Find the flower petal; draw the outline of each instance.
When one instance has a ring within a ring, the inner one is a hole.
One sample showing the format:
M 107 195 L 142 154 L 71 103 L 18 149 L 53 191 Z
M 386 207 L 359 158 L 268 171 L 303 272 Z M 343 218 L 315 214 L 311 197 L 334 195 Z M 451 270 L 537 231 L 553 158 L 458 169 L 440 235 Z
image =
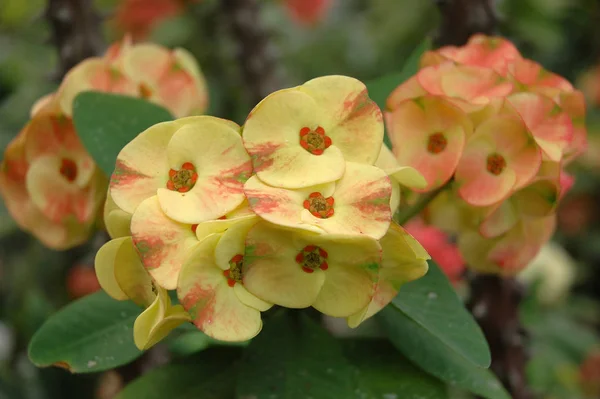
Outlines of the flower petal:
M 133 244 L 131 237 L 124 237 L 123 242 L 117 250 L 114 265 L 114 272 L 115 278 L 120 288 L 131 300 L 140 305 L 144 306 L 148 306 L 154 301 L 155 297 L 152 280 L 141 262 Z
M 321 126 L 327 136 L 330 126 L 325 125 L 329 120 L 310 95 L 295 88 L 275 92 L 263 99 L 252 111 L 245 123 L 243 131 L 244 144 L 252 159 L 254 170 L 262 181 L 274 187 L 299 188 L 330 182 L 339 179 L 344 171 L 344 154 L 334 143 L 320 155 L 314 155 L 303 148 L 300 144 L 300 131 L 304 128 L 316 129 Z
M 100 248 L 96 254 L 94 262 L 96 275 L 103 290 L 111 297 L 118 300 L 125 300 L 129 298 L 126 293 L 122 290 L 115 277 L 115 269 L 116 257 L 119 249 L 125 242 L 130 240 L 130 237 L 123 237 L 121 238 L 117 238 L 107 242 Z
M 228 284 L 223 272 L 214 262 L 214 249 L 219 239 L 218 235 L 212 235 L 204 240 L 190 255 L 181 269 L 178 285 L 178 297 L 184 308 L 191 314 L 193 323 L 206 334 L 215 339 L 226 341 L 244 341 L 252 338 L 260 332 L 262 325 L 259 311 L 242 303 L 238 298 L 234 290 Z
M 182 264 L 188 254 L 199 242 L 190 224 L 183 224 L 171 219 L 165 215 L 160 206 L 158 198 L 154 196 L 145 200 L 138 206 L 131 219 L 131 231 L 133 242 L 146 269 L 158 285 L 167 289 L 176 289 L 178 275 Z
M 130 229 L 131 219 L 132 215 L 120 209 L 113 201 L 109 191 L 105 202 L 104 211 L 104 223 L 108 233 L 111 238 L 115 238 L 129 236 L 131 235 Z
M 237 283 L 233 288 L 236 295 L 241 302 L 248 306 L 256 309 L 262 312 L 269 310 L 273 305 L 260 299 L 252 294 L 241 284 Z
M 243 284 L 248 291 L 264 301 L 291 308 L 303 308 L 311 306 L 316 299 L 325 281 L 324 271 L 318 269 L 311 273 L 306 273 L 296 261 L 296 257 L 313 239 L 317 239 L 319 236 L 304 232 L 279 229 L 265 222 L 259 222 L 249 232 L 246 239 L 246 248 L 243 267 Z
M 227 270 L 231 267 L 229 263 L 234 256 L 239 255 L 244 255 L 245 249 L 245 242 L 248 232 L 260 219 L 254 215 L 238 219 L 225 230 L 215 248 L 215 261 L 218 267 L 223 270 Z
M 326 117 L 331 119 L 325 128 L 327 135 L 331 138 L 334 145 L 341 150 L 346 161 L 369 164 L 373 164 L 378 157 L 383 140 L 384 130 L 382 113 L 377 104 L 369 98 L 366 86 L 358 80 L 347 76 L 334 75 L 315 78 L 302 85 L 300 89 L 308 93 L 315 101 Z
M 173 136 L 168 145 L 168 155 L 171 168 L 178 170 L 185 162 L 191 162 L 194 166 L 198 175 L 197 181 L 190 191 L 182 193 L 164 188 L 158 188 L 158 197 L 163 211 L 171 218 L 184 223 L 194 224 L 218 218 L 233 210 L 244 201 L 243 185 L 252 173 L 252 169 L 250 159 L 244 148 L 238 131 L 231 128 L 231 124 L 214 117 L 202 116 L 197 118 L 193 124 L 188 124 L 180 128 Z

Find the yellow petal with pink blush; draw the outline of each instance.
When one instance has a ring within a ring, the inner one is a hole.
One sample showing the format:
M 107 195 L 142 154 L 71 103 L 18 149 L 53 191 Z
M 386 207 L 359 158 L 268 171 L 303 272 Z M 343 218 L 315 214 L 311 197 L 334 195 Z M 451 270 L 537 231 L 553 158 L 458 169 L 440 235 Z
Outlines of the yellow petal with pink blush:
M 161 209 L 158 198 L 154 196 L 145 200 L 138 206 L 131 219 L 131 232 L 134 244 L 144 266 L 157 285 L 167 289 L 176 289 L 178 276 L 182 264 L 191 250 L 199 243 L 192 225 L 178 222 L 167 217 Z
M 333 214 L 327 218 L 316 217 L 305 209 L 301 215 L 302 221 L 318 227 L 328 234 L 357 235 L 363 235 L 378 239 L 384 235 L 390 224 L 392 215 L 390 206 L 391 202 L 392 186 L 389 178 L 382 169 L 370 165 L 347 162 L 345 175 L 336 183 L 335 190 L 331 195 L 334 201 L 332 206 Z M 311 200 L 306 196 L 304 200 Z
M 161 288 L 157 288 L 157 296 L 150 306 L 136 318 L 133 329 L 134 341 L 135 345 L 141 350 L 147 350 L 163 339 L 174 329 L 185 322 L 190 321 L 190 316 L 181 305 L 172 306 L 169 296 L 167 291 Z
M 117 254 L 121 246 L 130 241 L 131 237 L 123 237 L 114 239 L 106 243 L 100 248 L 96 254 L 94 263 L 96 275 L 101 286 L 106 293 L 113 298 L 119 300 L 124 300 L 129 299 L 127 295 L 121 288 L 116 279 L 115 272 L 115 266 Z
M 563 153 L 573 138 L 573 125 L 569 116 L 553 101 L 544 95 L 532 93 L 518 93 L 510 96 L 507 100 L 515 109 L 521 117 L 539 145 L 547 158 L 552 161 L 557 162 L 561 160 Z
M 259 222 L 249 232 L 246 239 L 246 247 L 242 274 L 244 287 L 251 293 L 264 301 L 291 308 L 305 308 L 311 306 L 317 298 L 325 279 L 324 271 L 319 269 L 309 272 L 304 271 L 296 259 L 299 253 L 308 245 L 308 241 L 319 236 L 297 231 L 280 229 L 265 222 Z
M 159 189 L 157 194 L 161 207 L 166 215 L 180 222 L 194 224 L 221 217 L 237 208 L 244 200 L 243 185 L 253 172 L 250 158 L 244 148 L 238 130 L 233 130 L 230 123 L 214 117 L 199 116 L 194 123 L 187 124 L 179 129 L 170 140 L 167 150 L 170 168 L 176 171 L 186 164 L 192 164 L 197 178 L 188 191 L 180 192 L 167 187 Z
M 365 320 L 378 312 L 390 302 L 397 294 L 402 284 L 415 280 L 425 275 L 428 269 L 427 261 L 430 257 L 425 250 L 415 239 L 396 223 L 392 223 L 387 233 L 380 241 L 382 249 L 382 262 L 374 295 L 368 305 L 347 318 L 348 325 L 353 329 Z
M 131 219 L 132 215 L 120 209 L 114 202 L 110 194 L 110 190 L 108 190 L 107 196 L 104 207 L 104 223 L 108 233 L 112 239 L 131 235 L 130 229 Z
M 414 168 L 407 166 L 400 166 L 391 150 L 386 145 L 382 145 L 380 154 L 374 165 L 384 170 L 392 179 L 392 198 L 396 197 L 399 202 L 400 189 L 399 184 L 411 188 L 421 189 L 426 187 L 427 183 L 423 176 Z M 396 209 L 398 204 L 394 207 L 393 205 L 397 203 L 393 199 L 392 203 L 392 210 Z
M 519 210 L 513 198 L 510 198 L 500 203 L 492 206 L 488 214 L 482 222 L 479 228 L 479 232 L 483 237 L 488 238 L 497 237 L 505 233 L 514 227 L 522 216 L 519 212 Z
M 544 217 L 553 213 L 556 209 L 559 200 L 561 188 L 558 175 L 556 180 L 548 179 L 541 179 L 530 184 L 515 193 L 513 199 L 518 207 L 520 212 L 525 215 L 535 217 Z
M 360 80 L 346 76 L 335 75 L 316 78 L 304 83 L 299 89 L 307 93 L 312 97 L 323 114 L 326 134 L 332 139 L 333 145 L 340 149 L 346 161 L 369 164 L 373 164 L 378 157 L 383 140 L 384 128 L 382 113 L 376 103 L 369 98 L 366 86 Z
M 230 267 L 230 261 L 237 255 L 243 256 L 245 251 L 245 240 L 249 230 L 260 220 L 256 215 L 249 217 L 244 217 L 236 220 L 225 230 L 223 232 L 220 239 L 215 248 L 215 261 L 218 267 L 224 270 L 228 270 Z
M 241 302 L 233 288 L 228 285 L 227 279 L 220 268 L 215 264 L 214 251 L 219 239 L 218 234 L 208 237 L 193 251 L 182 267 L 178 284 L 178 298 L 185 309 L 190 313 L 193 323 L 206 334 L 212 338 L 224 341 L 244 341 L 252 338 L 260 332 L 262 325 L 260 311 Z
M 63 80 L 57 92 L 56 96 L 62 111 L 66 116 L 71 116 L 73 112 L 73 101 L 79 93 L 90 90 L 104 92 L 135 96 L 137 95 L 137 87 L 131 80 L 117 69 L 113 67 L 102 58 L 89 58 L 78 64 L 69 71 Z
M 153 291 L 153 283 L 151 278 L 145 269 L 136 251 L 131 237 L 124 237 L 122 243 L 118 249 L 114 258 L 114 273 L 116 281 L 123 292 L 130 299 L 137 304 L 146 307 L 150 305 L 155 299 L 155 294 Z
M 275 187 L 292 188 L 301 188 L 331 182 L 340 178 L 344 171 L 344 155 L 334 142 L 327 148 L 323 137 L 318 143 L 319 148 L 323 147 L 321 155 L 316 155 L 301 146 L 302 137 L 315 136 L 315 140 L 319 139 L 316 132 L 321 127 L 323 134 L 328 136 L 330 119 L 309 94 L 296 88 L 274 92 L 261 101 L 251 112 L 246 121 L 242 133 L 245 146 L 252 159 L 254 171 L 263 182 Z M 301 136 L 305 131 L 311 132 Z
M 196 60 L 193 55 L 186 50 L 181 48 L 177 48 L 173 50 L 173 55 L 178 66 L 191 75 L 195 85 L 194 101 L 190 104 L 189 114 L 200 114 L 206 111 L 208 104 L 208 92 L 205 79 Z
M 248 220 L 252 220 L 257 216 L 253 214 L 249 214 L 247 215 L 241 215 L 238 217 L 221 219 L 204 222 L 197 225 L 196 230 L 196 235 L 197 239 L 201 241 L 207 237 L 213 234 L 218 234 L 222 233 L 226 231 L 232 226 L 242 221 Z
M 417 191 L 430 191 L 446 183 L 453 174 L 462 152 L 466 137 L 471 133 L 472 127 L 466 115 L 459 109 L 440 98 L 430 97 L 423 97 L 413 100 L 408 100 L 398 106 L 394 112 L 386 114 L 389 135 L 393 144 L 393 149 L 398 165 L 409 166 L 417 170 L 427 183 L 425 187 L 418 188 L 420 180 L 412 171 L 401 170 L 391 171 L 392 175 L 398 174 L 397 178 L 406 178 Z

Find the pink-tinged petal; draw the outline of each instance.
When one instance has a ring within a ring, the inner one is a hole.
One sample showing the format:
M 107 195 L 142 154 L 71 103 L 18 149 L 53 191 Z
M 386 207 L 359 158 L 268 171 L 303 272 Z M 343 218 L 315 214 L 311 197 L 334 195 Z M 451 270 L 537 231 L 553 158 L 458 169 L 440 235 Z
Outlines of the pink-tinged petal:
M 388 233 L 379 241 L 382 248 L 382 262 L 374 294 L 368 305 L 347 319 L 348 325 L 353 329 L 365 320 L 378 312 L 390 302 L 397 294 L 402 284 L 419 278 L 426 274 L 428 268 L 427 261 L 430 257 L 420 244 L 401 227 L 395 223 L 391 223 Z
M 255 215 L 237 219 L 223 232 L 220 239 L 215 248 L 215 263 L 223 270 L 228 270 L 230 267 L 230 263 L 231 259 L 238 255 L 243 255 L 245 251 L 245 242 L 248 232 L 260 219 Z
M 47 155 L 38 158 L 31 164 L 28 170 L 26 180 L 26 186 L 32 201 L 45 216 L 54 222 L 61 223 L 72 217 L 80 223 L 89 223 L 101 203 L 95 201 L 96 187 L 90 187 L 82 189 L 60 174 L 62 159 L 56 156 Z
M 345 76 L 334 75 L 316 78 L 304 83 L 299 89 L 309 94 L 314 100 L 323 113 L 323 117 L 331 120 L 324 122 L 326 134 L 331 138 L 334 145 L 341 150 L 345 161 L 369 164 L 373 164 L 379 155 L 384 133 L 383 117 L 381 111 L 375 102 L 369 98 L 366 86 L 357 79 Z
M 527 127 L 531 132 L 547 158 L 556 162 L 560 161 L 563 153 L 572 140 L 573 136 L 573 128 L 571 120 L 566 112 L 560 109 L 556 103 L 544 95 L 532 93 L 518 93 L 508 97 L 508 101 L 516 110 L 523 119 Z
M 191 53 L 184 49 L 180 48 L 173 49 L 173 55 L 178 66 L 179 66 L 189 74 L 192 76 L 195 87 L 193 102 L 190 105 L 188 112 L 190 115 L 195 114 L 201 114 L 205 112 L 208 106 L 208 91 L 204 77 L 196 60 Z
M 415 168 L 424 178 L 427 182 L 427 186 L 420 189 L 413 186 L 417 191 L 429 191 L 439 187 L 449 180 L 453 174 L 462 152 L 466 137 L 471 133 L 472 127 L 466 115 L 459 109 L 449 104 L 440 98 L 425 97 L 414 100 L 409 100 L 399 105 L 393 113 L 387 113 L 386 117 L 389 134 L 393 144 L 393 150 L 398 164 Z
M 182 305 L 190 314 L 195 325 L 206 334 L 215 339 L 226 341 L 244 341 L 252 338 L 260 332 L 262 325 L 259 311 L 242 303 L 238 298 L 233 288 L 229 286 L 223 272 L 214 262 L 214 251 L 220 236 L 214 235 L 205 239 L 190 255 L 182 267 L 178 284 L 178 297 Z
M 373 166 L 351 162 L 347 162 L 345 175 L 336 184 L 335 190 L 332 195 L 334 201 L 332 217 L 320 218 L 313 216 L 306 208 L 302 213 L 302 221 L 318 227 L 328 234 L 357 235 L 365 235 L 378 239 L 382 237 L 388 229 L 392 216 L 390 207 L 392 190 L 390 179 L 383 170 Z
M 528 59 L 521 58 L 516 60 L 510 67 L 510 72 L 515 80 L 525 87 L 526 90 L 544 93 L 552 97 L 559 94 L 562 91 L 573 91 L 573 86 L 567 80 L 555 74 L 544 69 L 537 63 Z
M 323 128 L 327 136 L 330 132 L 331 119 L 325 116 L 314 99 L 308 94 L 295 88 L 275 92 L 265 98 L 252 110 L 245 123 L 243 131 L 244 144 L 251 157 L 255 172 L 262 181 L 274 187 L 293 188 L 301 188 L 333 181 L 339 179 L 344 172 L 344 155 L 334 142 L 331 146 L 325 149 L 321 155 L 314 155 L 300 145 L 300 131 L 305 128 L 312 129 Z
M 460 161 L 457 167 L 455 177 L 459 188 L 458 193 L 463 200 L 472 205 L 479 206 L 489 206 L 503 199 L 509 195 L 516 182 L 515 172 L 506 166 L 498 175 L 491 173 L 487 170 L 488 156 L 495 153 L 496 149 L 494 143 L 487 136 L 480 136 L 478 137 L 473 137 L 466 146 Z
M 253 214 L 249 214 L 247 215 L 242 215 L 238 217 L 232 218 L 219 219 L 205 222 L 199 224 L 195 226 L 196 232 L 196 238 L 200 241 L 213 234 L 218 234 L 222 233 L 226 231 L 232 226 L 242 221 L 248 220 L 252 220 L 257 216 Z
M 146 43 L 133 46 L 123 55 L 123 67 L 125 74 L 133 79 L 138 83 L 152 83 L 156 84 L 173 65 L 173 57 L 171 51 L 164 47 L 151 43 Z
M 194 224 L 221 217 L 238 207 L 244 200 L 243 186 L 252 173 L 250 158 L 244 148 L 238 130 L 231 129 L 231 123 L 222 121 L 221 119 L 207 116 L 199 116 L 196 121 L 180 128 L 173 136 L 168 145 L 167 151 L 171 169 L 177 170 L 186 163 L 192 163 L 197 173 L 197 180 L 188 192 L 181 192 L 159 187 L 157 195 L 162 208 L 166 215 L 180 222 Z
M 56 93 L 50 93 L 48 94 L 43 96 L 36 101 L 33 105 L 30 111 L 30 118 L 32 118 L 33 119 L 36 114 L 42 110 L 47 108 L 52 105 L 51 104 L 55 102 L 55 99 Z
M 156 295 L 154 292 L 152 279 L 145 269 L 140 259 L 132 241 L 131 237 L 125 237 L 122 243 L 116 252 L 114 264 L 114 273 L 116 281 L 123 292 L 130 299 L 137 304 L 146 307 L 150 305 L 154 300 Z
M 85 91 L 96 91 L 121 94 L 134 96 L 137 95 L 137 87 L 131 80 L 117 69 L 110 66 L 104 59 L 98 58 L 90 58 L 80 63 L 70 70 L 65 77 L 56 95 L 60 108 L 64 114 L 71 117 L 73 110 L 73 101 L 78 94 Z
M 100 248 L 96 254 L 94 263 L 96 275 L 101 287 L 108 295 L 117 300 L 125 300 L 129 298 L 123 291 L 117 281 L 115 275 L 115 264 L 118 251 L 123 243 L 130 241 L 130 237 L 124 237 L 120 238 L 114 239 L 106 243 Z
M 514 227 L 518 222 L 521 216 L 518 207 L 512 199 L 508 199 L 499 204 L 492 206 L 489 214 L 480 225 L 479 231 L 482 236 L 486 238 L 490 238 L 497 237 L 505 233 Z
M 426 51 L 421 57 L 419 64 L 419 68 L 422 69 L 427 67 L 439 65 L 451 61 L 458 48 L 455 46 L 446 46 L 441 48 L 436 51 Z
M 392 204 L 395 204 L 394 195 L 399 202 L 400 188 L 398 184 L 411 188 L 421 189 L 427 186 L 427 183 L 424 177 L 414 168 L 407 166 L 400 166 L 397 161 L 394 154 L 386 145 L 382 145 L 380 154 L 374 165 L 384 170 L 392 179 L 392 199 L 393 197 Z M 396 206 L 392 206 L 392 211 L 397 208 L 398 203 Z
M 246 239 L 246 247 L 243 268 L 243 285 L 250 293 L 267 302 L 291 308 L 303 308 L 311 306 L 317 298 L 325 280 L 324 271 L 318 269 L 310 273 L 305 272 L 296 261 L 297 256 L 309 243 L 313 239 L 320 237 L 299 231 L 286 230 L 277 228 L 264 222 L 259 222 L 249 232 Z
M 158 198 L 154 196 L 145 200 L 138 206 L 131 219 L 131 232 L 134 244 L 146 269 L 158 285 L 167 289 L 175 289 L 181 265 L 191 250 L 199 244 L 191 225 L 177 222 L 167 217 L 161 209 Z
M 559 97 L 559 102 L 564 111 L 568 114 L 571 119 L 573 127 L 573 136 L 569 146 L 565 150 L 564 157 L 566 162 L 570 162 L 576 157 L 585 152 L 588 146 L 587 139 L 587 132 L 585 119 L 586 109 L 585 100 L 583 94 L 579 91 L 574 91 L 570 92 L 562 92 Z
M 396 110 L 396 107 L 406 100 L 412 99 L 426 95 L 427 91 L 422 87 L 418 80 L 416 76 L 413 76 L 397 87 L 389 96 L 386 101 L 386 109 L 392 111 Z

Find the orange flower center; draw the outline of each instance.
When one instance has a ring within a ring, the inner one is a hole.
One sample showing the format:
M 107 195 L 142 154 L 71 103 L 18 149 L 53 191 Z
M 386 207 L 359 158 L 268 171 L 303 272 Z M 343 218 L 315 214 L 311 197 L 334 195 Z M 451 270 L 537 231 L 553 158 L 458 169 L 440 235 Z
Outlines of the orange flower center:
M 303 148 L 309 152 L 314 155 L 319 155 L 323 154 L 324 150 L 331 146 L 332 142 L 331 138 L 325 134 L 325 130 L 319 125 L 315 130 L 313 130 L 307 127 L 303 127 L 300 131 L 300 144 Z
M 152 95 L 152 91 L 148 86 L 148 85 L 142 83 L 138 86 L 138 90 L 140 97 L 144 98 L 142 99 L 147 99 L 151 97 Z
M 60 174 L 66 178 L 69 182 L 73 182 L 76 180 L 78 172 L 76 163 L 73 160 L 66 158 L 61 159 Z
M 308 210 L 313 216 L 324 219 L 333 216 L 334 212 L 333 206 L 334 204 L 334 197 L 329 197 L 325 198 L 320 192 L 314 192 L 309 195 L 308 199 L 303 202 L 304 208 Z
M 327 270 L 328 268 L 327 257 L 328 259 L 328 253 L 320 247 L 313 245 L 306 245 L 297 255 L 295 259 L 297 263 L 301 266 L 303 271 L 307 273 L 313 273 L 315 269 Z
M 502 173 L 506 166 L 506 162 L 504 157 L 496 153 L 495 153 L 488 156 L 487 161 L 487 171 L 494 175 L 498 175 Z
M 167 182 L 167 188 L 171 190 L 176 191 L 183 193 L 189 191 L 195 184 L 198 178 L 198 175 L 195 168 L 193 164 L 189 162 L 185 162 L 179 170 L 170 169 L 169 174 L 169 179 Z
M 227 279 L 228 284 L 231 288 L 237 283 L 242 283 L 242 273 L 243 259 L 243 255 L 239 254 L 233 256 L 229 262 L 230 269 L 223 272 L 223 273 Z
M 433 154 L 437 154 L 441 152 L 446 148 L 447 144 L 447 140 L 443 134 L 438 132 L 439 133 L 434 133 L 429 136 L 427 147 L 428 151 Z

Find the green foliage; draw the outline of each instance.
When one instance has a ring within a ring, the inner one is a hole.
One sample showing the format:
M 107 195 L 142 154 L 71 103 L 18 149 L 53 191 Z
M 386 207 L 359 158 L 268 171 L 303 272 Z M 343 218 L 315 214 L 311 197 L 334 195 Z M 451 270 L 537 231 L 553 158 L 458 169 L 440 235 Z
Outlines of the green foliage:
M 487 368 L 491 360 L 489 351 L 485 338 L 474 319 L 466 310 L 447 279 L 435 264 L 431 262 L 428 274 L 423 278 L 405 285 L 400 291 L 399 295 L 378 315 L 392 343 L 408 358 L 426 371 L 452 385 L 456 385 L 489 399 L 501 399 L 509 397 L 495 377 Z
M 172 115 L 162 107 L 144 100 L 118 95 L 95 92 L 83 92 L 76 97 L 73 107 L 73 119 L 78 134 L 86 148 L 99 166 L 108 176 L 112 174 L 117 156 L 123 147 L 140 133 L 155 124 L 173 119 Z
M 129 362 L 141 355 L 140 351 L 136 348 L 133 342 L 133 322 L 140 313 L 140 309 L 130 301 L 123 302 L 115 301 L 103 292 L 98 292 L 71 303 L 49 318 L 35 334 L 29 344 L 29 357 L 34 364 L 41 367 L 54 365 L 65 368 L 75 373 L 84 373 L 95 372 L 110 369 Z

